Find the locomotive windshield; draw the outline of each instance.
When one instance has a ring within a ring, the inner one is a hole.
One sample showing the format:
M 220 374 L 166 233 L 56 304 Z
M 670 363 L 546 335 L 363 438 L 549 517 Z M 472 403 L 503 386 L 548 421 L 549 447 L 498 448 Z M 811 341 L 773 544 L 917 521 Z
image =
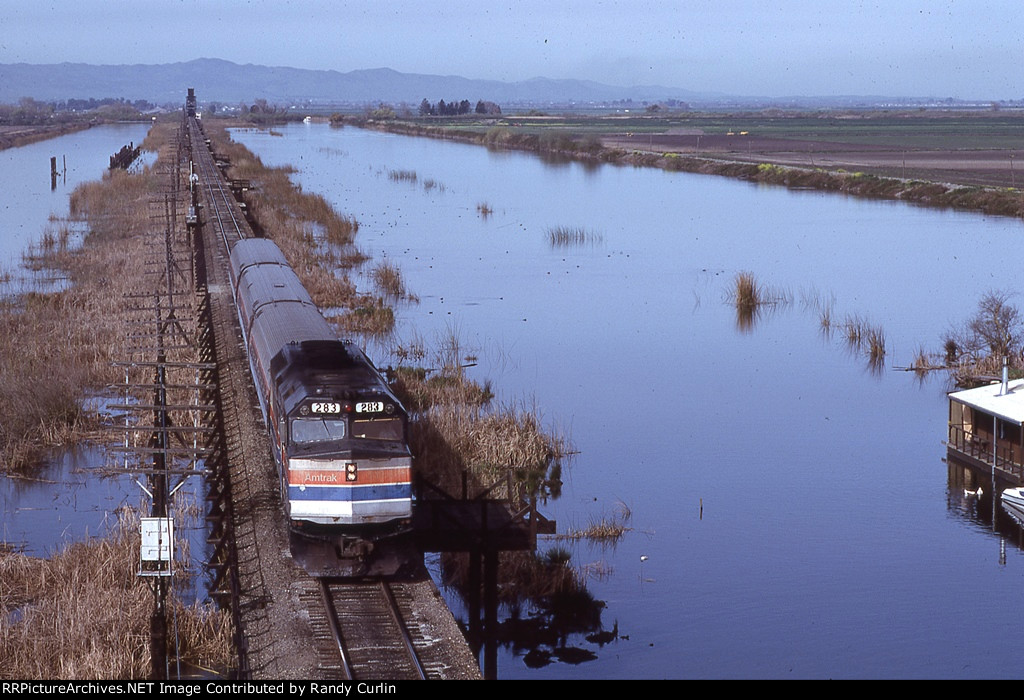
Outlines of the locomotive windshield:
M 403 440 L 403 420 L 397 416 L 387 418 L 357 419 L 353 420 L 353 437 L 360 438 L 386 440 Z
M 341 439 L 345 437 L 346 432 L 344 419 L 336 419 L 313 417 L 293 418 L 291 425 L 291 438 L 294 443 L 311 443 L 332 441 Z

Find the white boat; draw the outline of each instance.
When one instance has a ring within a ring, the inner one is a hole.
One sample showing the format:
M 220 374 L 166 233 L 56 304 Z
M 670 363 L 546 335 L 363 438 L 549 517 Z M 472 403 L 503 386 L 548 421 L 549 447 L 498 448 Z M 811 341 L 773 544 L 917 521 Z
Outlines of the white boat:
M 1002 494 L 1002 503 L 1012 505 L 1020 509 L 1024 510 L 1024 488 L 1019 487 L 1005 489 Z
M 1010 502 L 1005 501 L 1001 504 L 1003 509 L 1020 527 L 1024 528 L 1024 509 L 1010 503 Z

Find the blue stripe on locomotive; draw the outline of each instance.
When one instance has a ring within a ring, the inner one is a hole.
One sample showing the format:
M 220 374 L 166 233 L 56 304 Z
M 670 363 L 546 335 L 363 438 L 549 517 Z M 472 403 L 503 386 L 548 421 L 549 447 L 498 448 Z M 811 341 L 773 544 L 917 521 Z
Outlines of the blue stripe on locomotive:
M 388 485 L 344 486 L 328 486 L 306 485 L 304 490 L 298 486 L 289 486 L 288 493 L 291 501 L 302 501 L 306 500 L 319 501 L 331 500 L 336 501 L 350 501 L 359 502 L 381 500 L 410 499 L 412 494 L 411 484 L 407 483 Z

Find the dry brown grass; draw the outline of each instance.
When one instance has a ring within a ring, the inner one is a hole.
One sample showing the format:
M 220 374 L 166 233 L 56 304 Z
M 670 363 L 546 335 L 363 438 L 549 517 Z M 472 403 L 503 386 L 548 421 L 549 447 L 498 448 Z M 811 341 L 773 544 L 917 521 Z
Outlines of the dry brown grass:
M 632 529 L 627 526 L 632 514 L 628 506 L 620 502 L 612 514 L 606 514 L 598 518 L 591 520 L 585 528 L 574 528 L 563 534 L 557 536 L 556 539 L 569 539 L 573 540 L 584 539 L 606 543 L 615 543 L 627 532 Z
M 453 330 L 432 352 L 425 351 L 419 342 L 395 354 L 420 361 L 427 360 L 431 368 L 403 366 L 389 370 L 392 385 L 413 416 L 410 439 L 419 472 L 436 484 L 454 493 L 464 470 L 470 475 L 476 486 L 488 487 L 509 477 L 514 492 L 506 495 L 503 489 L 494 495 L 516 498 L 556 492 L 559 487 L 561 460 L 571 452 L 566 436 L 544 429 L 538 409 L 516 404 L 497 406 L 492 404 L 493 395 L 489 383 L 480 384 L 469 377 L 464 368 L 472 356 Z
M 736 275 L 735 282 L 735 304 L 739 307 L 743 307 L 756 308 L 762 301 L 762 296 L 760 288 L 753 274 L 749 272 L 741 272 Z
M 51 292 L 31 292 L 0 306 L 0 458 L 4 470 L 24 470 L 31 467 L 46 448 L 83 438 L 93 428 L 96 418 L 83 412 L 80 402 L 85 393 L 115 382 L 118 377 L 110 362 L 125 358 L 124 295 L 147 288 L 142 261 L 148 257 L 143 238 L 152 231 L 148 203 L 156 185 L 152 171 L 134 174 L 116 170 L 105 175 L 102 180 L 80 186 L 71 194 L 71 218 L 87 221 L 90 229 L 80 247 L 68 246 L 65 231 L 70 228 L 68 222 L 51 222 L 40 246 L 33 251 L 32 266 L 67 278 L 66 290 Z
M 0 672 L 3 679 L 138 679 L 150 676 L 149 628 L 154 596 L 137 577 L 139 542 L 137 516 L 124 510 L 111 536 L 74 543 L 50 559 L 39 559 L 8 551 L 0 551 Z M 227 668 L 231 621 L 227 616 L 206 606 L 186 606 L 176 601 L 171 606 L 176 616 L 182 645 L 177 655 L 185 662 L 206 667 Z

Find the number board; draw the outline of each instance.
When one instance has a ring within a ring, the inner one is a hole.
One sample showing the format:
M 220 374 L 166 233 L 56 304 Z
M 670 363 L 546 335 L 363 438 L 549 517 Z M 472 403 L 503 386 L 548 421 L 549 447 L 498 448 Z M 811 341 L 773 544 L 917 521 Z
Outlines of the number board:
M 356 407 L 355 409 L 357 413 L 376 413 L 384 411 L 384 403 L 377 401 L 375 402 L 362 402 L 356 403 Z
M 342 404 L 337 402 L 314 402 L 310 404 L 310 411 L 315 414 L 336 414 L 342 412 Z

